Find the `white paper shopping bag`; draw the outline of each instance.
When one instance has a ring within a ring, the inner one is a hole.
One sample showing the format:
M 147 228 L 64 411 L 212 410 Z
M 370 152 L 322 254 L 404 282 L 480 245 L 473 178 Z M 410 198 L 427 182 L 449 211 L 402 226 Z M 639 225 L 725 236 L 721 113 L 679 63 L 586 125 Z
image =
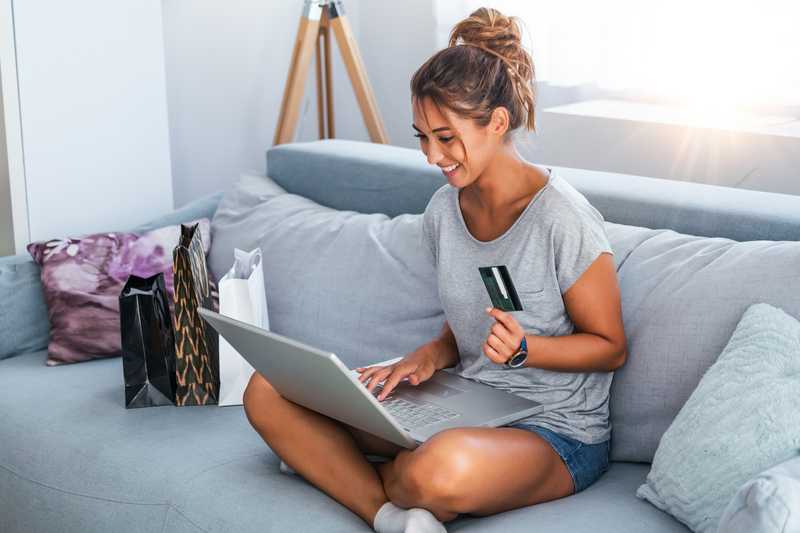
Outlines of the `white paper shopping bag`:
M 233 318 L 264 329 L 269 329 L 269 323 L 262 265 L 262 255 L 260 247 L 248 252 L 235 249 L 233 266 L 219 282 L 219 294 L 220 314 Z M 220 394 L 218 405 L 242 405 L 243 394 L 254 369 L 221 335 L 219 341 Z

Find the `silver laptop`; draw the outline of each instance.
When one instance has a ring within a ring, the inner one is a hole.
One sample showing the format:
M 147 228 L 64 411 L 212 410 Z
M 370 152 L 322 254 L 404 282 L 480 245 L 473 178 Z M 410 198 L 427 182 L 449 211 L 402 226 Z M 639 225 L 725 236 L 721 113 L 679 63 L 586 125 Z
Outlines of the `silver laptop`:
M 347 368 L 334 353 L 324 351 L 292 339 L 201 308 L 200 315 L 265 377 L 284 398 L 412 450 L 436 433 L 448 428 L 471 426 L 498 427 L 542 411 L 541 404 L 501 390 L 460 377 L 448 369 L 438 371 L 428 380 L 415 386 L 402 380 L 382 402 L 376 399 L 381 389 L 378 385 L 371 393 L 358 378 L 358 373 Z

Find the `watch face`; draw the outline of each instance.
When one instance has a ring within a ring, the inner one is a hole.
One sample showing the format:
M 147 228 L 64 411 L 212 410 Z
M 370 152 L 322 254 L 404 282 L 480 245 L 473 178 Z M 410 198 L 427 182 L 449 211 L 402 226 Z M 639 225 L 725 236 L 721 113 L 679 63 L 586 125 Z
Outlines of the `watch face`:
M 507 364 L 512 367 L 516 367 L 520 366 L 524 363 L 527 358 L 528 353 L 524 351 L 517 354 L 510 359 Z

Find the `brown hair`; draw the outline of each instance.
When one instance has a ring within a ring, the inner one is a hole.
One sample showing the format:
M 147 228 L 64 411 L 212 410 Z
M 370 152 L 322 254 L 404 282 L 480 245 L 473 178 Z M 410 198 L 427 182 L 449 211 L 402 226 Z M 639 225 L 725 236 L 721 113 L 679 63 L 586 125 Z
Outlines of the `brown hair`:
M 450 34 L 449 45 L 432 56 L 416 71 L 411 80 L 411 94 L 417 98 L 430 97 L 435 105 L 448 108 L 460 116 L 473 119 L 481 126 L 487 125 L 495 108 L 502 106 L 508 110 L 510 116 L 509 133 L 523 125 L 529 130 L 535 130 L 535 113 L 534 65 L 530 54 L 522 47 L 520 30 L 517 17 L 509 17 L 492 8 L 481 7 L 455 25 Z

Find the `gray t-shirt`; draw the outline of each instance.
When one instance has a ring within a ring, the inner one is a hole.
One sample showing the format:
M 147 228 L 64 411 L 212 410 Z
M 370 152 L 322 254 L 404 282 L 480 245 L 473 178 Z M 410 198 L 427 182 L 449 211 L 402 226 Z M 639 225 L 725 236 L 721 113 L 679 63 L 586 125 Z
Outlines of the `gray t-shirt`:
M 613 253 L 606 235 L 602 216 L 583 195 L 557 174 L 551 173 L 546 185 L 537 192 L 520 216 L 504 234 L 491 241 L 479 241 L 468 231 L 459 204 L 458 189 L 446 183 L 433 194 L 423 215 L 423 237 L 437 271 L 439 295 L 444 312 L 457 343 L 460 359 L 454 370 L 458 375 L 543 403 L 545 412 L 520 420 L 539 425 L 589 444 L 601 442 L 610 438 L 609 391 L 614 372 L 562 372 L 530 367 L 511 369 L 491 361 L 481 349 L 495 320 L 484 311 L 492 305 L 477 267 L 505 264 L 517 290 L 524 310 L 511 312 L 527 334 L 549 336 L 559 336 L 573 334 L 574 327 L 561 297 L 602 252 Z

